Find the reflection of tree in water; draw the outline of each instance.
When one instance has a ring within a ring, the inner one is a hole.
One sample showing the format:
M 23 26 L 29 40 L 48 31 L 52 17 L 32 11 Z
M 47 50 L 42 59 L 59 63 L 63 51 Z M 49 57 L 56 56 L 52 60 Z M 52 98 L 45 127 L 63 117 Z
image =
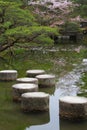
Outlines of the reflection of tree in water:
M 7 59 L 3 57 L 0 57 L 0 69 L 16 69 L 15 65 L 14 64 L 14 59 L 11 55 L 11 57 Z
M 87 128 L 87 121 L 83 120 L 84 121 L 72 121 L 60 119 L 60 130 L 86 130 Z

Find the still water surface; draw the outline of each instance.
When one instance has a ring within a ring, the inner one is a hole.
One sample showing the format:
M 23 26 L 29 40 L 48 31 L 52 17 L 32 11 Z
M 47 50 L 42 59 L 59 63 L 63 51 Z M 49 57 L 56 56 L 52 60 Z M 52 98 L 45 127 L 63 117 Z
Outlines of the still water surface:
M 0 82 L 0 99 L 1 97 L 0 104 L 0 116 L 1 114 L 0 121 L 0 130 L 49 130 L 87 130 L 87 121 L 77 122 L 73 122 L 65 120 L 60 119 L 59 116 L 59 106 L 58 101 L 59 97 L 66 95 L 76 95 L 79 88 L 77 84 L 78 83 L 82 84 L 81 83 L 80 79 L 82 75 L 81 76 L 83 70 L 81 70 L 81 66 L 79 67 L 78 68 L 78 64 L 80 65 L 84 56 L 84 52 L 81 57 L 82 58 L 79 57 L 80 53 L 79 52 L 77 56 L 77 52 L 74 50 L 79 47 L 75 47 L 71 46 L 66 49 L 66 47 L 60 48 L 52 48 L 50 51 L 49 49 L 45 50 L 35 51 L 37 50 L 31 51 L 29 51 L 20 55 L 18 54 L 14 57 L 8 57 L 0 58 L 0 70 L 5 69 L 14 69 L 18 70 L 18 77 L 24 77 L 25 75 L 26 70 L 31 69 L 45 69 L 48 73 L 52 73 L 56 75 L 56 85 L 52 88 L 45 88 L 39 89 L 39 91 L 43 91 L 49 93 L 50 95 L 49 111 L 48 112 L 40 113 L 33 113 L 25 114 L 21 112 L 20 108 L 20 104 L 13 103 L 12 100 L 11 96 L 12 96 L 11 92 L 11 88 L 12 84 L 14 84 L 17 82 Z

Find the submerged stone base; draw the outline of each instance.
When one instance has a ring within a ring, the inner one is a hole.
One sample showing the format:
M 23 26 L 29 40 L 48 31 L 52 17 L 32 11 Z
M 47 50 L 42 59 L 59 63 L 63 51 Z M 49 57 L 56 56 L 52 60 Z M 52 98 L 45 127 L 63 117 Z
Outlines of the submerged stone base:
M 15 70 L 4 70 L 0 71 L 0 80 L 3 81 L 12 81 L 17 79 L 17 71 Z
M 78 120 L 85 119 L 87 118 L 87 98 L 83 97 L 74 96 L 76 97 L 72 96 L 66 96 L 59 99 L 59 113 L 61 118 Z
M 29 83 L 25 84 L 27 83 L 18 83 L 20 84 L 16 84 L 12 86 L 13 102 L 14 101 L 18 101 L 16 102 L 21 101 L 21 94 L 28 92 L 37 92 L 38 90 L 38 85 L 34 84 L 29 84 L 31 83 L 27 84 Z
M 43 93 L 45 92 L 33 92 L 31 93 L 26 93 L 22 94 L 21 107 L 24 112 L 35 111 L 47 111 L 49 108 L 49 94 Z

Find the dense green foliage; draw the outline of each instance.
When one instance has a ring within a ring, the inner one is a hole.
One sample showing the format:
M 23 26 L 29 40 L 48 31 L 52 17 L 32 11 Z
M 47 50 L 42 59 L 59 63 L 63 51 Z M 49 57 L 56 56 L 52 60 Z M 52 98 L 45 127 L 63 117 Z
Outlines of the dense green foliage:
M 76 6 L 74 14 L 75 13 L 77 15 L 79 15 L 83 18 L 87 18 L 87 12 L 86 14 L 87 10 L 87 0 L 73 0 L 74 2 L 78 4 L 78 6 Z
M 33 14 L 27 7 L 20 3 L 14 2 L 3 1 L 1 0 L 0 3 L 0 52 L 5 50 L 6 49 L 11 48 L 9 47 L 14 46 L 15 43 L 24 43 L 26 42 L 31 44 L 31 42 L 38 43 L 54 43 L 54 40 L 52 39 L 51 38 L 52 35 L 58 35 L 58 31 L 57 29 L 44 26 L 41 26 L 37 23 L 35 18 Z
M 50 22 L 54 21 L 54 23 L 51 24 L 53 24 L 55 23 L 56 19 L 56 17 L 51 19 L 50 17 L 49 19 L 50 14 L 48 13 L 45 18 L 43 16 L 39 14 L 35 14 L 35 12 L 34 11 L 35 9 L 36 7 L 27 6 L 26 2 L 28 1 L 22 0 L 15 0 L 15 2 L 12 0 L 0 0 L 0 52 L 1 52 L 10 48 L 17 44 L 18 45 L 19 43 L 19 47 L 21 45 L 22 47 L 26 45 L 24 44 L 27 43 L 27 46 L 32 46 L 32 43 L 42 45 L 52 45 L 55 41 L 55 37 L 59 35 L 59 31 L 58 27 L 54 28 L 55 27 L 50 27 Z M 87 17 L 86 13 L 87 7 L 86 3 L 87 1 L 85 0 L 71 0 L 75 3 L 78 3 L 78 6 L 75 7 L 72 13 L 71 15 L 70 13 L 70 18 L 72 14 L 72 16 L 76 16 L 80 15 L 82 18 L 86 18 Z M 64 27 L 63 27 L 65 31 L 68 30 L 75 31 L 79 31 L 79 25 L 75 24 L 77 23 L 70 22 L 67 18 L 67 23 L 65 23 Z M 49 11 L 44 7 L 46 6 L 40 7 L 40 6 L 36 9 L 40 8 L 43 9 L 47 12 Z M 34 8 L 34 10 L 32 9 Z M 60 14 L 61 16 L 61 13 Z
M 73 0 L 74 2 L 79 4 L 83 5 L 87 4 L 87 0 Z
M 76 31 L 80 31 L 80 28 L 78 24 L 74 22 L 66 22 L 63 27 L 66 32 L 69 31 L 73 31 L 71 32 Z

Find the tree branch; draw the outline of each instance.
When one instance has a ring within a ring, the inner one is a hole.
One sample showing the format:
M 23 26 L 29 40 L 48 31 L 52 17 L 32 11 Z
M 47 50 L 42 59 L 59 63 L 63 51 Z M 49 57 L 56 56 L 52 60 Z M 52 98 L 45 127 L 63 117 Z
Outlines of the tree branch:
M 0 52 L 1 52 L 13 46 L 14 46 L 14 44 L 19 40 L 17 39 L 11 43 L 5 43 L 4 45 L 0 46 Z

